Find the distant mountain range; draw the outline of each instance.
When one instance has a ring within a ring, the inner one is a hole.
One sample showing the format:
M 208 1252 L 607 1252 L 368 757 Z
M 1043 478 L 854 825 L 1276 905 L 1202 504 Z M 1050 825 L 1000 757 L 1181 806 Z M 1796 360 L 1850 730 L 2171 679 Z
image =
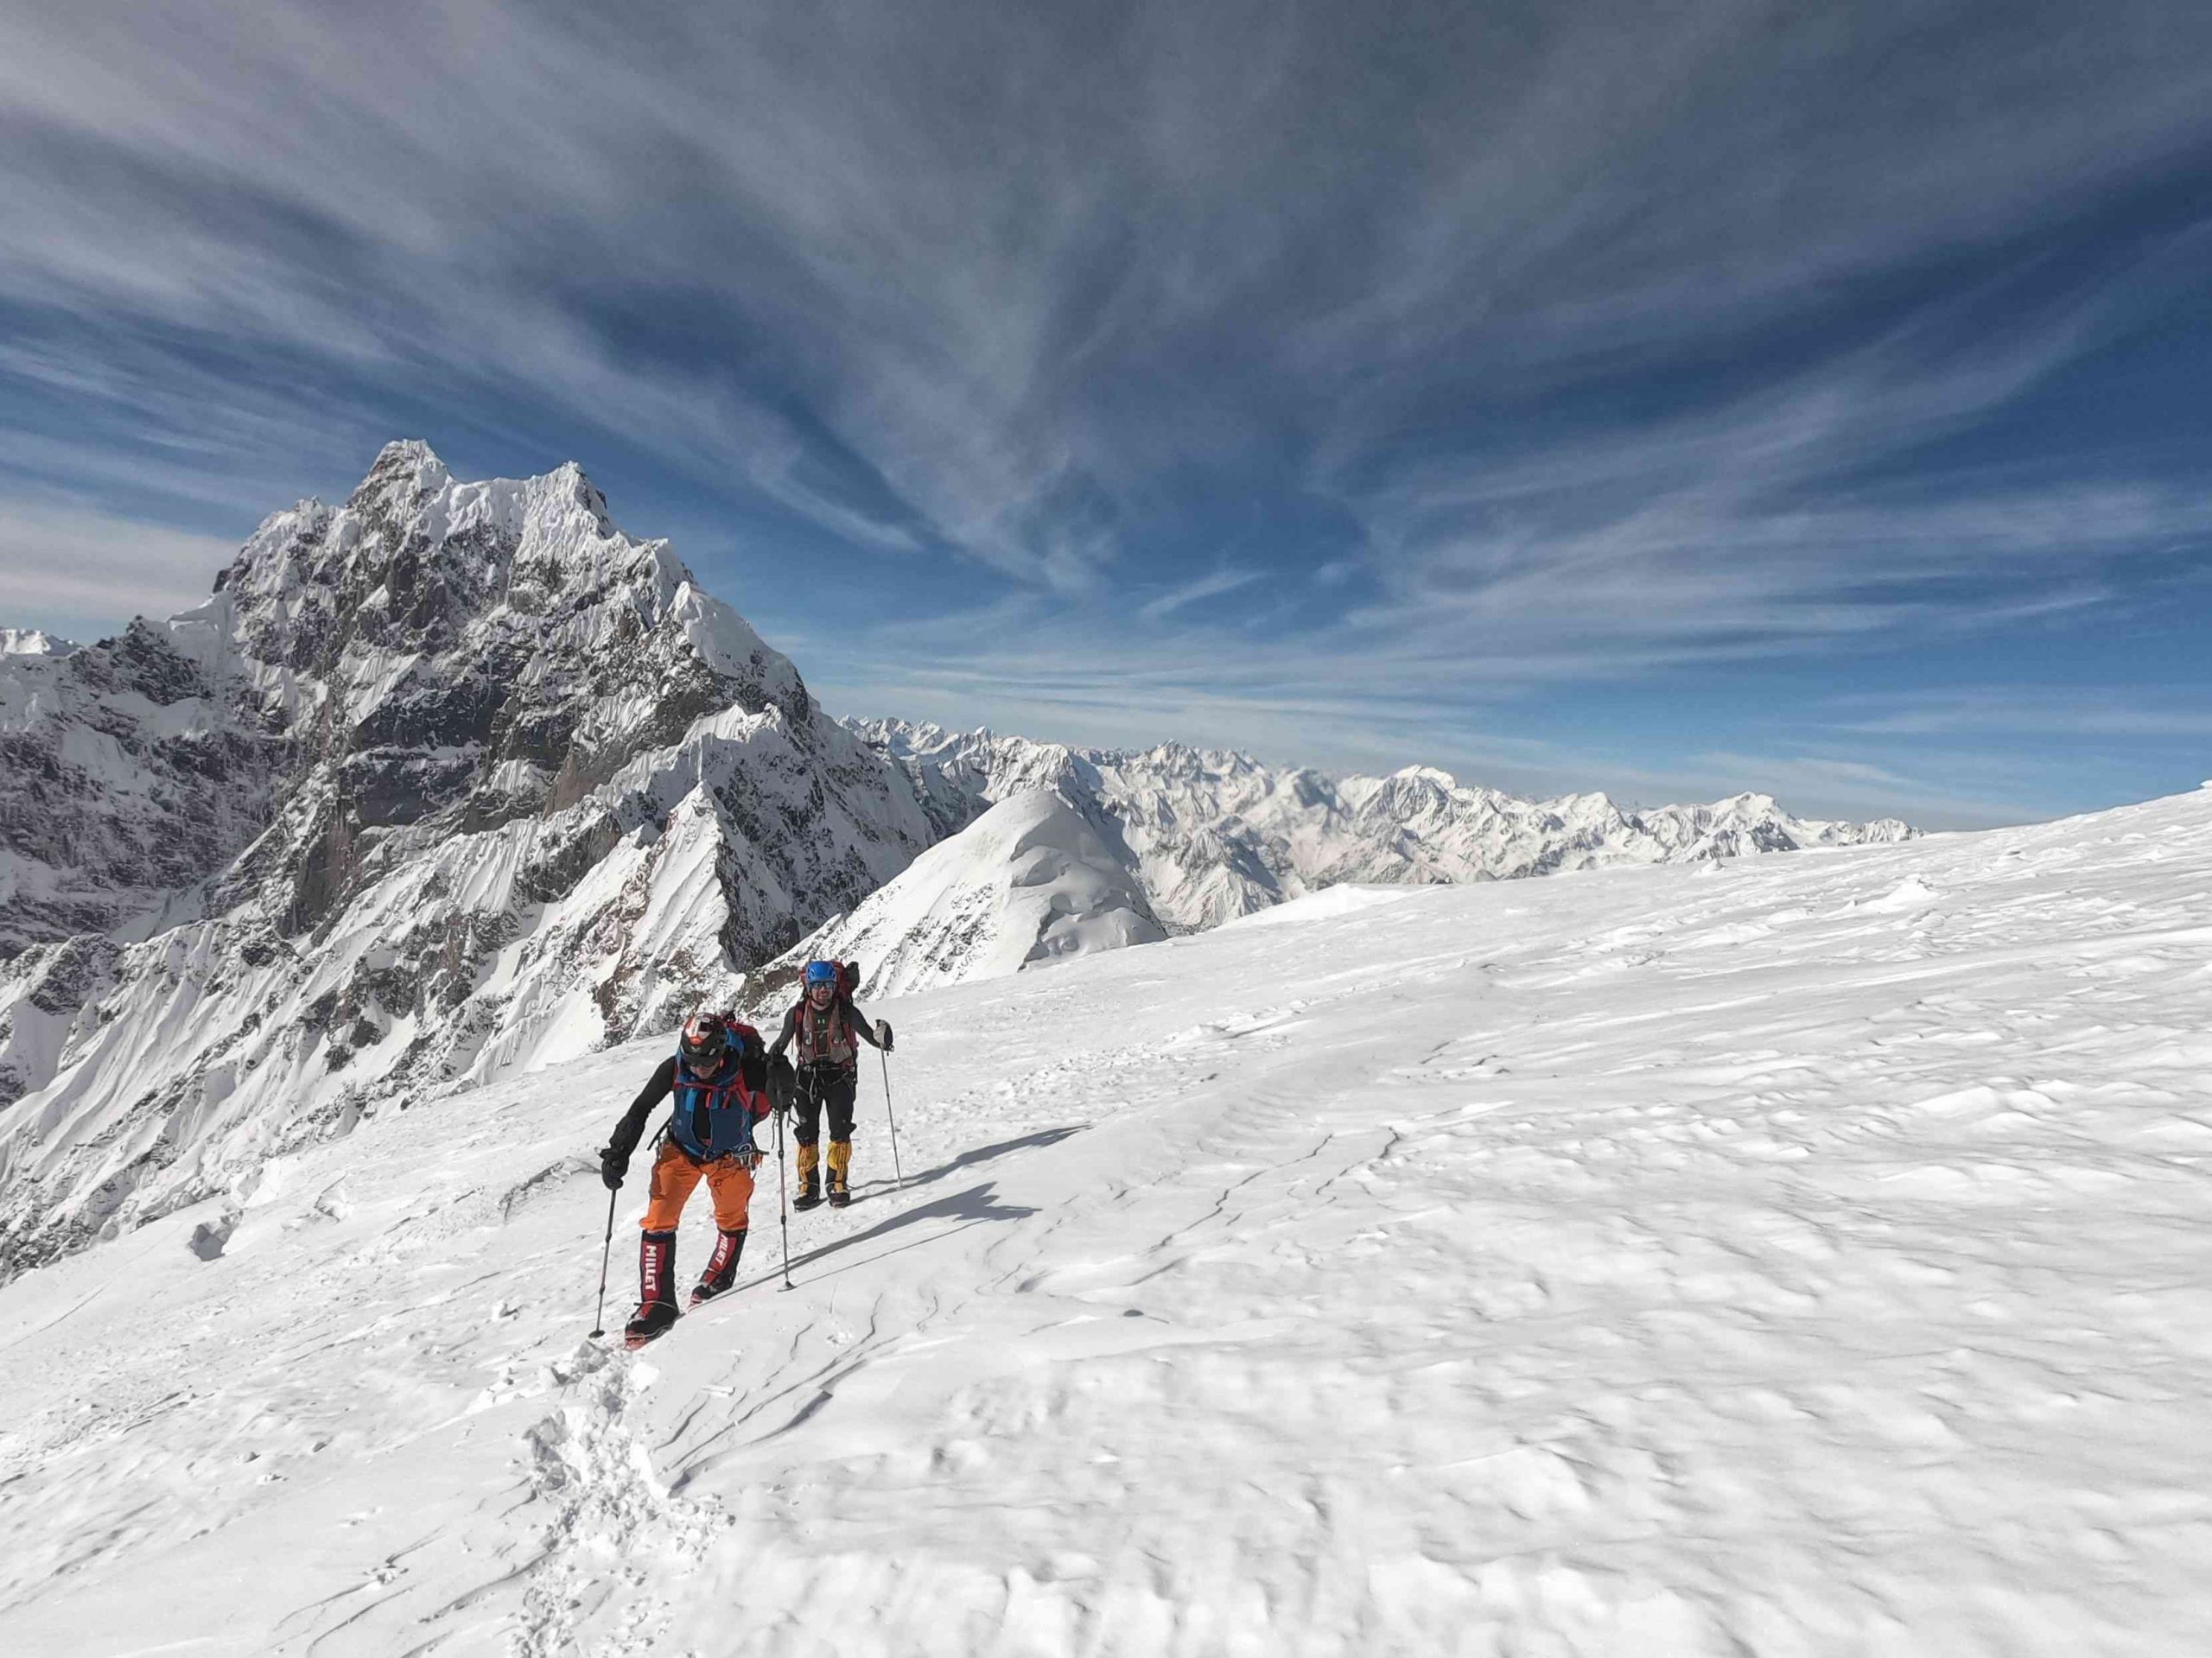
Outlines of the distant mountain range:
M 391 1109 L 673 1026 L 701 1001 L 772 1006 L 810 950 L 861 957 L 874 996 L 1194 931 L 1339 883 L 1465 881 L 1907 837 L 1905 825 L 1805 823 L 1756 794 L 1712 805 L 1623 812 L 1599 794 L 1528 803 L 1422 769 L 1346 780 L 1174 745 L 1133 754 L 825 715 L 794 667 L 691 576 L 664 543 L 627 537 L 574 465 L 529 480 L 457 481 L 423 443 L 391 444 L 342 506 L 306 500 L 263 523 L 200 608 L 81 649 L 30 631 L 0 632 L 0 1273 L 214 1194 L 247 1196 L 274 1159 Z
M 883 720 L 845 723 L 908 778 L 941 842 L 853 912 L 808 940 L 780 968 L 791 971 L 810 953 L 859 959 L 870 993 L 892 995 L 1057 959 L 1081 950 L 1192 932 L 1340 884 L 1459 884 L 1629 864 L 1698 861 L 1762 852 L 1904 840 L 1916 832 L 1897 819 L 1862 824 L 1797 819 L 1765 794 L 1745 794 L 1713 804 L 1624 810 L 1597 792 L 1538 802 L 1462 785 L 1434 768 L 1411 767 L 1386 777 L 1333 779 L 1311 770 L 1272 768 L 1238 753 L 1167 745 L 1141 752 L 1088 749 Z

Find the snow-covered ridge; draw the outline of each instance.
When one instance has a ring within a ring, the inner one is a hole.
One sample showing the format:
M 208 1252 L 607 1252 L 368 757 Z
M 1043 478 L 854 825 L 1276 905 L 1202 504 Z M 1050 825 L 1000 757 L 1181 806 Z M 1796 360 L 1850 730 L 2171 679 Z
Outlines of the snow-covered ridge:
M 968 828 L 938 843 L 857 909 L 803 943 L 747 988 L 758 1011 L 770 1013 L 807 960 L 822 955 L 860 962 L 863 994 L 895 997 L 949 984 L 1001 976 L 1093 951 L 1159 941 L 1167 936 L 1151 911 L 1133 873 L 1075 809 L 1051 789 L 1019 791 L 990 807 Z
M 1434 767 L 1410 766 L 1389 777 L 1332 779 L 1312 770 L 1274 768 L 1241 753 L 1171 744 L 1143 751 L 1077 748 L 1015 737 L 881 720 L 843 722 L 908 778 L 941 843 L 904 877 L 805 941 L 749 986 L 764 1006 L 786 988 L 810 953 L 859 961 L 864 992 L 878 995 L 995 975 L 1145 937 L 1204 931 L 1309 895 L 1357 886 L 1459 884 L 1626 865 L 1705 861 L 1760 852 L 1903 841 L 1916 832 L 1895 819 L 1861 825 L 1798 819 L 1766 795 L 1748 793 L 1714 804 L 1623 811 L 1600 793 L 1536 802 L 1465 785 Z M 1058 856 L 1052 878 L 1039 880 L 1029 855 L 1036 827 L 1009 836 L 1007 809 L 1020 802 L 1046 818 Z
M 60 657 L 70 655 L 82 647 L 75 643 L 37 629 L 0 626 L 0 656 Z

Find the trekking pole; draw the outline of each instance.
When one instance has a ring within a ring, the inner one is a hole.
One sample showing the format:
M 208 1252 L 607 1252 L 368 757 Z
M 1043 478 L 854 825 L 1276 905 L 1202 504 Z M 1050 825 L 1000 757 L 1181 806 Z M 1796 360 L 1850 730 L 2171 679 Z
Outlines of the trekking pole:
M 605 1242 L 603 1245 L 602 1268 L 600 1280 L 598 1301 L 594 1319 L 594 1327 L 589 1335 L 594 1338 L 604 1337 L 603 1322 L 604 1298 L 611 1255 L 611 1241 L 619 1190 L 610 1189 L 609 1207 Z
M 785 1291 L 791 1290 L 788 1223 L 784 1148 L 784 1120 L 786 1111 L 776 1111 L 777 1128 L 777 1153 L 779 1166 L 779 1223 L 781 1230 L 783 1260 L 781 1288 Z
M 882 1066 L 887 1120 L 889 1123 L 891 1142 L 894 1158 L 894 1172 L 899 1185 L 903 1186 L 903 1172 L 900 1163 L 896 1134 L 895 1113 L 893 1109 L 891 1091 L 887 1070 L 887 1056 L 879 1048 L 879 1058 Z

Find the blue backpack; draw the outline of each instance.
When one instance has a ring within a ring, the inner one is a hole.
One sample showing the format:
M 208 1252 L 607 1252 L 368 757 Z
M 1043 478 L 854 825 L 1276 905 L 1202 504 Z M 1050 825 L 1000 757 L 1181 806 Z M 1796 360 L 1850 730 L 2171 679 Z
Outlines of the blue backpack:
M 679 1051 L 676 1059 L 673 1083 L 675 1107 L 668 1131 L 680 1147 L 696 1160 L 708 1161 L 731 1154 L 750 1154 L 757 1151 L 753 1136 L 755 1102 L 763 1100 L 765 1080 L 748 1079 L 748 1070 L 759 1073 L 763 1049 L 760 1036 L 751 1026 L 731 1023 L 732 1041 L 715 1071 L 702 1075 L 693 1073 Z

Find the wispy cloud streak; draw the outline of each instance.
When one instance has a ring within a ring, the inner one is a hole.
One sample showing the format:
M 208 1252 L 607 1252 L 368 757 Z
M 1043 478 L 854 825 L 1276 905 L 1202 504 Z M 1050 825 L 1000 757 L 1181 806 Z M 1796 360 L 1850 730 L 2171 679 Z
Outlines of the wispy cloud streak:
M 1807 9 L 1758 0 L 1677 7 L 1143 3 L 1121 8 L 842 0 L 803 8 L 607 9 L 556 0 L 294 1 L 185 12 L 98 0 L 0 17 L 0 483 L 172 528 L 282 504 L 296 478 L 342 479 L 386 435 L 452 424 L 518 454 L 618 448 L 729 511 L 734 540 L 798 527 L 865 560 L 923 626 L 817 626 L 825 653 L 963 705 L 1115 693 L 1249 733 L 1297 719 L 1437 734 L 1533 689 L 1821 657 L 2057 622 L 2127 594 L 2133 569 L 2204 547 L 2212 523 L 2195 493 L 2090 445 L 2029 471 L 1953 450 L 2136 327 L 2202 259 L 2203 227 L 2180 226 L 2069 275 L 2047 253 L 2073 220 L 2212 156 L 2212 11 L 2147 0 Z M 1071 645 L 977 651 L 966 596 L 979 582 Z

